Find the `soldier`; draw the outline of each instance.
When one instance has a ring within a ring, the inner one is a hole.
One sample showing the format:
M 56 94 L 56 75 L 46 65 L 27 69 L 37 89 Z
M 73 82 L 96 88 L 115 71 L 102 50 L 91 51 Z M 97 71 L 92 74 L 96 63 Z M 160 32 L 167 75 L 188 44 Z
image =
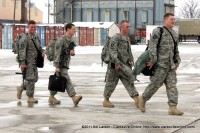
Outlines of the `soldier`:
M 108 100 L 115 89 L 118 83 L 119 79 L 120 79 L 128 92 L 131 98 L 133 98 L 135 102 L 136 107 L 138 107 L 138 93 L 134 85 L 134 81 L 129 79 L 131 76 L 128 77 L 128 78 L 124 75 L 132 75 L 132 71 L 131 69 L 134 62 L 133 56 L 131 51 L 131 47 L 130 43 L 129 38 L 127 35 L 129 31 L 130 27 L 130 25 L 128 21 L 126 20 L 122 20 L 120 24 L 120 33 L 117 34 L 111 38 L 110 42 L 110 46 L 109 50 L 110 54 L 110 63 L 108 64 L 106 78 L 106 83 L 104 91 L 104 97 L 103 106 L 106 107 L 110 108 L 114 108 L 114 105 Z
M 38 81 L 38 72 L 36 60 L 37 58 L 38 52 L 35 46 L 34 45 L 34 41 L 38 49 L 42 54 L 43 58 L 45 57 L 45 54 L 43 49 L 42 49 L 39 37 L 35 34 L 36 30 L 36 22 L 32 20 L 31 19 L 28 23 L 28 33 L 23 34 L 19 42 L 19 53 L 18 55 L 19 63 L 21 70 L 21 71 L 26 73 L 25 80 L 26 78 L 24 85 L 20 86 L 17 87 L 17 98 L 20 99 L 21 99 L 21 97 L 23 90 L 26 90 L 26 94 L 28 97 L 27 103 L 36 103 L 39 101 L 34 98 L 35 83 Z
M 72 99 L 75 106 L 77 105 L 82 98 L 82 96 L 76 96 L 76 93 L 70 78 L 68 74 L 69 65 L 71 57 L 72 56 L 76 55 L 75 54 L 74 48 L 72 49 L 69 48 L 72 43 L 74 44 L 73 40 L 72 42 L 72 37 L 75 33 L 76 32 L 75 27 L 75 25 L 71 23 L 68 23 L 65 27 L 66 32 L 65 35 L 61 36 L 56 42 L 55 47 L 55 53 L 54 64 L 56 73 L 60 72 L 62 76 L 64 76 L 67 80 L 66 86 L 66 90 L 68 94 Z M 60 104 L 60 101 L 55 98 L 54 95 L 56 95 L 57 92 L 55 91 L 50 91 L 49 103 L 52 104 Z
M 171 115 L 181 115 L 184 113 L 183 112 L 177 109 L 178 99 L 178 93 L 176 85 L 177 81 L 176 75 L 176 71 L 181 61 L 179 54 L 177 43 L 174 42 L 178 42 L 178 36 L 176 32 L 172 29 L 174 26 L 174 15 L 170 13 L 166 13 L 164 16 L 164 24 L 163 31 L 160 44 L 159 45 L 157 49 L 157 45 L 160 35 L 160 29 L 158 28 L 154 29 L 153 32 L 152 36 L 150 40 L 149 50 L 150 62 L 147 62 L 147 67 L 148 65 L 150 69 L 153 65 L 156 65 L 155 72 L 154 76 L 150 77 L 151 82 L 146 88 L 142 95 L 142 96 L 139 97 L 139 109 L 143 112 L 145 112 L 146 108 L 145 107 L 146 101 L 150 100 L 150 99 L 153 95 L 163 84 L 163 82 L 166 86 L 166 88 L 168 99 L 169 110 L 168 114 Z M 172 36 L 170 34 L 171 32 Z

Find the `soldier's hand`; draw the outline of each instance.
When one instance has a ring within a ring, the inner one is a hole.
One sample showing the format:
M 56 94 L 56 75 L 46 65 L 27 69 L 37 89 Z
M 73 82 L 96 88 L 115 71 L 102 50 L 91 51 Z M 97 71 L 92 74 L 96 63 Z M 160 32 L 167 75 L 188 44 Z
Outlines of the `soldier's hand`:
M 73 56 L 75 55 L 75 51 L 74 50 L 70 50 L 70 55 Z
M 176 65 L 175 70 L 177 70 L 179 66 L 180 65 Z
M 55 72 L 58 72 L 56 73 L 60 72 L 60 68 L 56 67 Z
M 119 71 L 120 70 L 122 69 L 121 65 L 115 65 L 115 70 Z
M 152 68 L 154 64 L 152 62 L 147 62 L 146 65 L 147 67 L 148 65 L 150 70 Z
M 27 66 L 25 65 L 27 64 L 22 64 L 20 66 L 22 72 Z
M 43 58 L 45 58 L 45 52 L 43 52 L 42 55 Z
M 134 66 L 134 62 L 132 61 L 128 61 L 128 62 L 130 66 Z

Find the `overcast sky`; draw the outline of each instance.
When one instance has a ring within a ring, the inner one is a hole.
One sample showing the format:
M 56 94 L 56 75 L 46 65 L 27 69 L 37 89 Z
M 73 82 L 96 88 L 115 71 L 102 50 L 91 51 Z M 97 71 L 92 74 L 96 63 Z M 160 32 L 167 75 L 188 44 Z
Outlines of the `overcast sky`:
M 175 0 L 175 15 L 178 16 L 179 16 L 179 8 L 183 6 L 181 5 L 183 5 L 185 1 L 188 1 L 186 0 Z
M 184 2 L 190 1 L 188 0 L 175 0 L 175 7 L 176 5 L 175 10 L 175 15 L 180 17 L 179 13 L 180 11 L 179 12 L 180 6 L 181 8 L 184 4 Z M 195 2 L 199 2 L 200 5 L 200 1 L 200 0 L 194 0 L 194 2 L 197 1 Z M 199 4 L 198 7 L 199 10 L 200 6 Z

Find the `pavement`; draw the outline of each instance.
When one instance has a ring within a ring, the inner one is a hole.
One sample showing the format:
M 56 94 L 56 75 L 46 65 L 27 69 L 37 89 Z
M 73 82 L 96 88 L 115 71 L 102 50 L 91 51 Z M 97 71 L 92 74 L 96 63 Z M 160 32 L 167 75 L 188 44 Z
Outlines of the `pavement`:
M 179 101 L 178 108 L 185 112 L 183 116 L 174 116 L 168 115 L 168 107 L 165 86 L 162 86 L 150 100 L 146 105 L 146 112 L 142 113 L 139 109 L 135 107 L 133 100 L 129 97 L 128 93 L 120 81 L 110 99 L 115 106 L 114 108 L 106 108 L 102 107 L 104 86 L 105 86 L 104 80 L 105 72 L 69 72 L 70 76 L 75 88 L 77 95 L 81 95 L 84 97 L 77 107 L 74 107 L 73 103 L 70 97 L 68 97 L 67 93 L 57 93 L 56 98 L 62 101 L 60 105 L 49 105 L 48 100 L 49 95 L 48 86 L 48 76 L 55 73 L 52 71 L 39 71 L 39 80 L 36 85 L 35 93 L 35 97 L 39 100 L 38 104 L 28 104 L 26 95 L 24 90 L 21 101 L 16 98 L 16 86 L 21 83 L 21 75 L 15 75 L 16 70 L 8 70 L 6 71 L 0 71 L 1 78 L 0 83 L 0 133 L 95 133 L 172 133 L 186 133 L 190 132 L 195 133 L 199 133 L 200 127 L 200 103 L 199 105 L 200 97 L 200 74 L 180 73 L 177 74 L 178 82 L 177 87 L 179 91 Z M 138 78 L 140 82 L 135 82 L 135 84 L 140 96 L 149 82 L 149 78 L 139 74 Z M 100 55 L 78 55 L 72 59 L 71 65 L 79 65 L 80 61 L 82 64 L 84 60 L 92 57 L 96 57 L 100 58 Z M 15 62 L 15 58 L 0 58 L 0 63 L 1 67 L 10 67 Z M 189 58 L 187 54 L 183 54 L 183 67 L 188 64 L 184 59 Z M 195 58 L 200 55 L 197 54 L 190 56 Z M 94 62 L 94 60 L 90 60 L 88 64 Z M 95 62 L 100 64 L 100 61 Z

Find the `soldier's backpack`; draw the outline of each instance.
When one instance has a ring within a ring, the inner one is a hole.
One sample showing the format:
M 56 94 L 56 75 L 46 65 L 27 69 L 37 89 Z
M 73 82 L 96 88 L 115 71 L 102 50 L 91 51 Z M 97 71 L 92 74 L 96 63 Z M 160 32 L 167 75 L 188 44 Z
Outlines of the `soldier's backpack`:
M 53 39 L 49 42 L 47 47 L 46 48 L 45 53 L 47 57 L 47 58 L 50 62 L 53 61 L 54 61 L 54 54 L 55 48 L 55 44 L 57 40 L 55 37 L 54 39 Z
M 59 40 L 55 38 L 51 40 L 49 41 L 51 42 L 49 42 L 47 47 L 46 48 L 45 53 L 47 57 L 47 58 L 50 62 L 53 61 L 54 61 L 55 55 L 55 49 L 56 41 Z M 73 50 L 76 45 L 75 44 L 73 41 L 70 41 L 68 48 L 66 49 L 67 51 L 65 52 L 69 51 L 68 52 L 71 50 Z
M 19 41 L 23 35 L 24 34 L 21 34 L 17 36 L 15 40 L 12 44 L 12 51 L 14 54 L 18 54 L 19 50 Z
M 26 34 L 24 35 L 28 36 L 28 33 L 25 33 L 18 35 L 15 40 L 12 44 L 12 52 L 15 54 L 17 54 L 16 59 L 16 60 L 19 64 L 18 53 L 19 55 L 19 42 L 23 35 Z
M 110 62 L 110 52 L 109 51 L 110 47 L 110 43 L 111 37 L 108 37 L 106 43 L 103 47 L 101 55 L 102 65 L 103 67 L 103 62 L 107 64 Z M 119 33 L 116 34 L 118 35 L 116 36 L 121 37 L 121 34 Z
M 107 64 L 109 63 L 110 59 L 109 51 L 110 41 L 110 37 L 108 37 L 106 42 L 104 46 L 103 47 L 101 55 L 102 64 L 103 66 L 103 62 Z

